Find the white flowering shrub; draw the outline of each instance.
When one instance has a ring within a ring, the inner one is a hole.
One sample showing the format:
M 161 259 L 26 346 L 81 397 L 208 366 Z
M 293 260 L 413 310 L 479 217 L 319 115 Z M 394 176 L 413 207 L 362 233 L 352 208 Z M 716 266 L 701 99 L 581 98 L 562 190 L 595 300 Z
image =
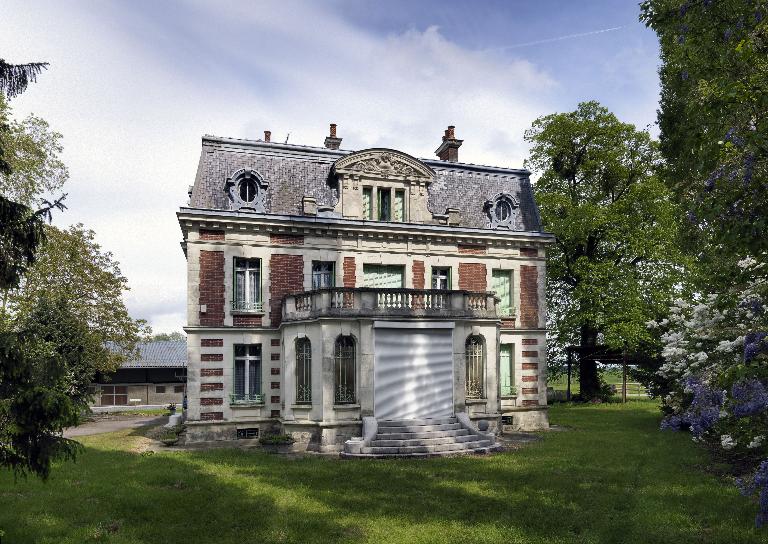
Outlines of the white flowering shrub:
M 736 471 L 747 475 L 738 482 L 744 494 L 760 494 L 760 512 L 757 518 L 757 525 L 768 525 L 768 370 L 768 259 L 747 258 L 738 262 L 740 271 L 729 291 L 719 294 L 711 294 L 694 301 L 677 300 L 670 310 L 670 316 L 662 321 L 648 323 L 649 327 L 661 329 L 664 363 L 657 373 L 672 384 L 672 392 L 663 399 L 664 417 L 661 428 L 690 431 L 694 440 L 700 442 L 731 462 Z

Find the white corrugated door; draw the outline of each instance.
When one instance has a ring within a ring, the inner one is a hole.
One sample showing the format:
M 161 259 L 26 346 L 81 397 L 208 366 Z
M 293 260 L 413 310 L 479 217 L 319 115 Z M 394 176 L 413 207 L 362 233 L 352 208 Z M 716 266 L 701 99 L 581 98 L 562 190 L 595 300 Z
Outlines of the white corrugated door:
M 395 324 L 376 321 L 374 341 L 374 416 L 379 419 L 402 419 L 442 417 L 453 415 L 453 353 L 452 328 L 433 328 L 427 323 L 418 324 L 421 328 L 406 328 L 409 324 Z

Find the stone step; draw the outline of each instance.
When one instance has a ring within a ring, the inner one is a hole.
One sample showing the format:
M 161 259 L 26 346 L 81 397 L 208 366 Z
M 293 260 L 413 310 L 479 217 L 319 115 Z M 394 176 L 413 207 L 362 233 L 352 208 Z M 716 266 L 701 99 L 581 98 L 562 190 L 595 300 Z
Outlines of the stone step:
M 424 425 L 457 424 L 457 417 L 450 416 L 452 417 L 418 419 L 398 420 L 378 420 L 378 425 L 387 427 L 402 426 Z
M 457 430 L 462 427 L 459 423 L 450 423 L 446 424 L 424 425 L 399 425 L 393 426 L 379 425 L 377 430 L 378 434 L 396 433 L 423 432 L 432 431 L 440 431 Z
M 452 443 L 439 445 L 419 446 L 389 447 L 363 447 L 361 453 L 366 454 L 385 454 L 389 455 L 442 453 L 449 452 L 457 452 L 492 447 L 493 443 L 489 440 L 477 440 L 472 442 Z
M 436 431 L 410 432 L 402 432 L 384 433 L 378 432 L 375 438 L 377 440 L 398 440 L 421 439 L 439 438 L 465 436 L 470 434 L 469 430 L 463 428 L 454 430 Z
M 501 451 L 502 447 L 498 445 L 489 447 L 485 447 L 468 450 L 459 450 L 439 452 L 423 453 L 395 454 L 368 454 L 364 453 L 358 454 L 353 454 L 345 452 L 340 452 L 340 457 L 344 459 L 390 459 L 394 458 L 403 459 L 424 459 L 438 457 L 453 457 L 463 455 L 479 455 L 488 454 L 495 451 Z
M 379 439 L 379 436 L 371 442 L 371 447 L 398 447 L 417 446 L 440 445 L 454 443 L 460 443 L 476 441 L 479 438 L 475 435 L 466 434 L 465 435 L 432 438 L 434 437 L 415 439 Z

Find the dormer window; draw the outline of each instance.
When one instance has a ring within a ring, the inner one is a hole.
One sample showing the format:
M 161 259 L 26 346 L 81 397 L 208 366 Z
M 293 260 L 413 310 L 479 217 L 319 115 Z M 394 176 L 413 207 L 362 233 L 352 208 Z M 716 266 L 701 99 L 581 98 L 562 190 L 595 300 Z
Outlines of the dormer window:
M 228 178 L 225 185 L 225 189 L 230 201 L 231 209 L 236 210 L 249 210 L 262 213 L 266 212 L 265 205 L 268 184 L 256 171 L 248 169 L 243 169 L 237 171 Z
M 505 193 L 501 193 L 492 200 L 486 202 L 485 208 L 490 220 L 490 228 L 518 230 L 517 219 L 519 211 L 519 203 L 517 199 L 511 195 Z

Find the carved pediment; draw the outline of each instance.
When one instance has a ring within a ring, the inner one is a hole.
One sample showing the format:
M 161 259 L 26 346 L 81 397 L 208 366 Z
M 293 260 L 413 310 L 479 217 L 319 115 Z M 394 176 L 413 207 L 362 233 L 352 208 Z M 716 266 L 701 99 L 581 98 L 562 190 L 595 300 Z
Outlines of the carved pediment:
M 338 159 L 334 164 L 333 168 L 336 173 L 357 176 L 362 176 L 385 179 L 412 179 L 430 182 L 435 176 L 434 171 L 416 158 L 395 150 L 378 148 L 359 151 Z

